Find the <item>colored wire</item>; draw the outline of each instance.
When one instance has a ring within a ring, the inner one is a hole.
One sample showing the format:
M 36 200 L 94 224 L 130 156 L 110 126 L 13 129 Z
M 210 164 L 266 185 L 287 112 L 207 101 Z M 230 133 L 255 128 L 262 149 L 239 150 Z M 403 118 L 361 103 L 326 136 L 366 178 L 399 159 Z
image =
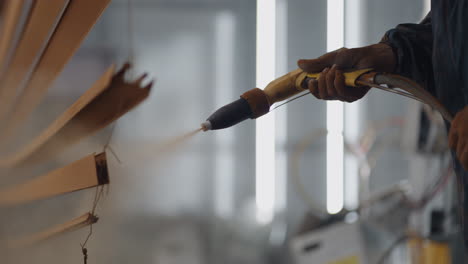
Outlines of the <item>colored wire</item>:
M 385 264 L 385 263 L 393 251 L 402 243 L 409 239 L 411 237 L 407 234 L 404 234 L 393 242 L 384 252 L 376 263 L 379 264 Z
M 294 148 L 290 157 L 290 171 L 289 176 L 292 184 L 296 192 L 299 197 L 309 208 L 312 211 L 319 217 L 325 217 L 327 214 L 326 210 L 317 204 L 314 199 L 310 194 L 303 183 L 300 173 L 300 159 L 304 154 L 308 148 L 318 141 L 318 139 L 327 135 L 326 129 L 318 129 L 307 134 L 298 142 Z M 346 152 L 359 157 L 359 152 L 355 146 L 345 140 L 344 144 Z M 364 163 L 368 162 L 365 159 L 363 162 Z
M 426 191 L 420 199 L 416 202 L 409 202 L 410 206 L 411 204 L 412 209 L 418 210 L 422 209 L 446 186 L 454 172 L 451 163 L 449 163 L 442 172 L 440 177 L 435 181 L 434 186 Z

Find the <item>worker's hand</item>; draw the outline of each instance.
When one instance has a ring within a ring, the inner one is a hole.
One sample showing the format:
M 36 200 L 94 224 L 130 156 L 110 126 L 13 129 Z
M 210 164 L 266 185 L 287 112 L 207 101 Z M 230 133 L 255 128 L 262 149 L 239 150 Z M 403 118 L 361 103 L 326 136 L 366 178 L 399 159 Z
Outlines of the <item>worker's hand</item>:
M 457 113 L 453 121 L 452 122 L 451 127 L 449 133 L 449 146 L 456 151 L 456 155 L 458 159 L 466 171 L 468 171 L 468 105 L 463 110 Z
M 364 47 L 351 49 L 343 48 L 326 54 L 316 59 L 306 60 L 299 60 L 298 65 L 304 72 L 313 73 L 321 72 L 319 79 L 309 81 L 308 88 L 313 95 L 319 99 L 332 100 L 339 100 L 348 102 L 352 102 L 361 98 L 368 92 L 369 88 L 361 87 L 345 87 L 345 79 L 343 73 L 344 70 L 354 70 L 368 68 L 372 68 L 376 71 L 383 72 L 393 72 L 396 64 L 392 48 L 385 43 L 380 43 Z

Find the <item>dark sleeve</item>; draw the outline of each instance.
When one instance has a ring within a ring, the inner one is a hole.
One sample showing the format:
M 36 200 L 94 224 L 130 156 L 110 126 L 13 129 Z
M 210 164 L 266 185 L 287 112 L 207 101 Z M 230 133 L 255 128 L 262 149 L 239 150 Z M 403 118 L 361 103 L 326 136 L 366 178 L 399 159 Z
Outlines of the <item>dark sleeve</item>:
M 431 13 L 429 13 L 420 24 L 400 24 L 395 28 L 387 31 L 381 42 L 390 45 L 394 51 L 397 61 L 395 73 L 399 74 L 414 80 L 422 85 L 432 93 L 434 93 L 434 82 L 432 62 L 432 51 L 433 41 L 432 34 Z

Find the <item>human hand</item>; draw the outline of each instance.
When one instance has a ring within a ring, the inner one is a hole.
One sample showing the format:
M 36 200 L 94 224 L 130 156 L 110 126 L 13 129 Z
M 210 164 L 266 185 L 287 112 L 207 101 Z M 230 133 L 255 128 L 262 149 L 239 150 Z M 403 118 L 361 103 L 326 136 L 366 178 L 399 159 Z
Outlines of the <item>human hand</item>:
M 467 172 L 468 170 L 468 106 L 465 106 L 465 108 L 456 114 L 454 119 L 453 119 L 449 133 L 449 146 L 456 151 L 456 155 L 461 164 Z
M 366 87 L 346 87 L 343 71 L 350 69 L 355 70 L 359 69 L 372 68 L 376 71 L 383 72 L 393 72 L 396 64 L 395 57 L 392 49 L 388 44 L 380 43 L 364 47 L 351 49 L 343 48 L 326 54 L 316 59 L 307 60 L 303 59 L 298 61 L 298 66 L 304 71 L 310 73 L 322 72 L 318 80 L 312 79 L 308 84 L 308 88 L 313 95 L 318 99 L 331 100 L 339 100 L 348 102 L 352 102 L 361 98 L 367 93 L 370 88 Z

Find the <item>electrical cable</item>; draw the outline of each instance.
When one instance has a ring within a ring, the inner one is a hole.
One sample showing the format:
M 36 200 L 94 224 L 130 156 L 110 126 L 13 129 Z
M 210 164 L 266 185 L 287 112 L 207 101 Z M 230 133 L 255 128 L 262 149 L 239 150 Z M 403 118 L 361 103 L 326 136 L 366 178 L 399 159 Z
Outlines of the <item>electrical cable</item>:
M 302 181 L 300 174 L 300 159 L 307 149 L 313 144 L 320 138 L 327 135 L 326 129 L 318 129 L 307 134 L 296 144 L 290 157 L 290 170 L 289 177 L 293 186 L 296 191 L 296 193 L 299 197 L 309 208 L 313 212 L 319 217 L 323 218 L 328 215 L 325 209 L 318 205 L 310 195 Z M 358 157 L 358 152 L 356 148 L 351 144 L 345 140 L 344 142 L 345 150 L 353 155 Z
M 291 172 L 289 175 L 292 183 L 298 195 L 302 200 L 309 208 L 313 212 L 322 218 L 326 215 L 326 211 L 316 203 L 305 188 L 305 186 L 302 182 L 299 171 L 300 163 L 300 158 L 305 152 L 307 148 L 327 133 L 325 129 L 319 129 L 310 133 L 303 137 L 295 147 L 291 156 L 290 155 Z
M 448 183 L 451 176 L 453 175 L 454 171 L 451 163 L 449 162 L 450 163 L 446 166 L 444 168 L 441 172 L 441 175 L 434 183 L 432 188 L 428 188 L 427 190 L 418 201 L 414 202 L 409 201 L 409 203 L 414 210 L 420 210 L 424 208 Z
M 422 241 L 426 239 L 428 239 L 427 238 L 421 235 L 411 231 L 407 231 L 407 232 L 396 239 L 382 254 L 378 259 L 376 263 L 377 264 L 385 264 L 392 253 L 399 245 L 411 239 L 419 240 Z M 413 252 L 420 254 L 420 251 L 415 251 L 417 252 Z M 420 258 L 416 256 L 418 260 Z
M 359 178 L 361 179 L 360 184 L 361 201 L 358 210 L 368 207 L 381 199 L 387 197 L 386 193 L 395 194 L 402 191 L 400 186 L 395 190 L 389 190 L 380 195 L 372 196 L 370 194 L 369 182 L 372 172 L 376 166 L 379 155 L 393 143 L 395 139 L 395 136 L 389 137 L 385 137 L 383 142 L 377 140 L 379 135 L 383 135 L 383 130 L 389 127 L 402 127 L 404 123 L 403 119 L 397 115 L 393 117 L 390 117 L 383 120 L 375 121 L 371 122 L 358 141 L 355 145 L 358 151 L 359 163 Z M 371 157 L 371 150 L 373 155 Z
M 403 126 L 404 122 L 401 117 L 390 117 L 388 119 L 372 123 L 359 140 L 359 144 L 355 145 L 345 141 L 345 150 L 355 156 L 359 159 L 361 168 L 365 166 L 367 170 L 359 169 L 360 178 L 368 178 L 375 167 L 379 156 L 383 153 L 385 149 L 394 144 L 395 139 L 399 138 L 398 135 L 384 137 L 384 141 L 378 141 L 376 136 L 389 126 Z M 291 182 L 302 201 L 306 203 L 311 210 L 320 216 L 326 216 L 325 210 L 316 204 L 306 189 L 301 179 L 299 170 L 300 166 L 300 158 L 310 146 L 316 142 L 321 137 L 327 134 L 326 129 L 318 129 L 304 136 L 295 147 L 290 159 L 291 168 L 290 177 Z M 357 211 L 367 208 L 380 201 L 390 196 L 399 194 L 403 196 L 408 206 L 414 210 L 419 210 L 425 207 L 443 188 L 447 183 L 453 172 L 450 162 L 447 167 L 442 168 L 440 175 L 421 197 L 415 201 L 410 199 L 406 196 L 404 188 L 400 185 L 376 196 L 361 200 L 360 205 L 357 209 Z M 363 175 L 363 171 L 367 171 L 367 175 Z M 369 155 L 373 149 L 372 156 Z
M 370 126 L 360 139 L 362 147 L 360 148 L 365 151 L 364 155 L 366 155 L 367 165 L 370 165 L 367 175 L 360 177 L 369 177 L 376 164 L 378 156 L 383 152 L 383 150 L 391 144 L 394 138 L 390 137 L 384 137 L 384 141 L 377 145 L 379 149 L 373 152 L 372 159 L 368 157 L 371 151 L 377 143 L 377 136 L 386 126 L 405 125 L 398 117 L 394 117 L 387 120 L 380 121 Z M 419 199 L 415 201 L 411 200 L 405 196 L 405 199 L 410 208 L 416 210 L 421 210 L 440 192 L 447 183 L 453 173 L 453 169 L 451 163 L 447 160 L 448 165 L 442 167 L 438 177 L 434 182 L 431 187 L 427 189 Z M 443 152 L 443 156 L 447 154 Z M 363 173 L 361 169 L 359 173 Z
M 306 189 L 301 179 L 299 170 L 300 166 L 300 158 L 310 146 L 316 142 L 321 137 L 325 136 L 327 133 L 326 129 L 317 129 L 308 134 L 305 135 L 294 148 L 293 152 L 290 159 L 291 169 L 290 176 L 291 182 L 302 201 L 314 212 L 320 216 L 326 216 L 327 214 L 324 209 L 317 205 Z M 366 137 L 373 137 L 372 141 L 367 138 L 367 144 L 371 143 L 365 147 L 360 144 L 351 144 L 345 140 L 344 145 L 346 151 L 356 157 L 360 160 L 360 167 L 365 166 L 371 171 L 375 165 L 371 165 L 368 153 L 370 149 L 375 142 L 375 134 L 388 125 L 393 125 L 397 124 L 401 126 L 402 122 L 400 117 L 391 117 L 389 119 L 373 123 L 365 132 Z M 379 196 L 360 201 L 365 205 L 370 205 L 382 198 Z M 361 143 L 363 142 L 365 138 L 361 138 Z M 380 153 L 386 148 L 381 148 Z M 384 145 L 389 147 L 390 143 Z M 361 175 L 363 170 L 359 170 Z M 391 193 L 395 193 L 393 190 Z
M 395 240 L 383 253 L 376 263 L 377 264 L 385 264 L 385 263 L 393 251 L 402 243 L 411 238 L 412 237 L 407 234 L 405 234 Z

